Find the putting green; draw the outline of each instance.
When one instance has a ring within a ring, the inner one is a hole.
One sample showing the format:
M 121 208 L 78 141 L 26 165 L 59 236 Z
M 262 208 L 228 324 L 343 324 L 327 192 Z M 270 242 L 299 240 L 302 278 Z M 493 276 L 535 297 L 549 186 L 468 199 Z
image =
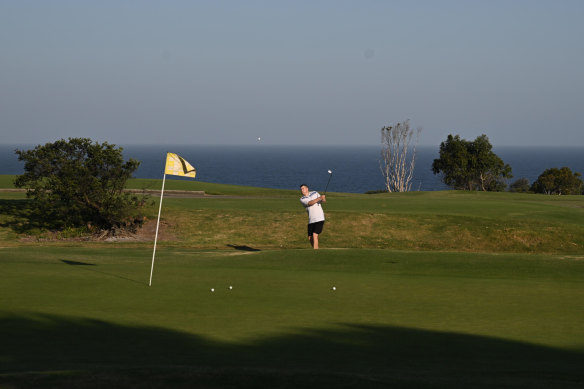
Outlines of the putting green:
M 539 382 L 551 384 L 561 379 L 568 386 L 582 382 L 581 364 L 584 360 L 584 267 L 583 257 L 509 254 L 501 255 L 417 252 L 360 249 L 340 250 L 253 250 L 247 247 L 230 250 L 194 250 L 162 247 L 157 254 L 152 287 L 148 286 L 151 250 L 135 248 L 23 247 L 0 249 L 0 264 L 3 279 L 0 285 L 0 371 L 8 382 L 18 373 L 48 370 L 87 370 L 152 368 L 165 369 L 227 369 L 236 376 L 249 369 L 264 378 L 252 378 L 259 385 L 267 376 L 286 377 L 305 374 L 322 387 L 356 381 L 355 386 L 376 387 L 372 382 L 425 386 L 463 387 L 470 382 L 486 387 L 492 384 L 529 385 Z M 304 385 L 305 381 L 290 380 L 293 384 Z

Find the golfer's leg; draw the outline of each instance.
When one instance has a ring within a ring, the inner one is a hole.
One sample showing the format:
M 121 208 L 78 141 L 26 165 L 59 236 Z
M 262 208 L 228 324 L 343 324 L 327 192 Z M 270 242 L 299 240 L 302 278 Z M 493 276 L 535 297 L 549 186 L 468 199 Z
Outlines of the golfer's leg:
M 308 236 L 309 241 L 311 245 L 312 248 L 314 245 L 313 241 L 313 237 L 312 236 Z
M 314 249 L 318 249 L 319 247 L 318 238 L 318 234 L 314 233 L 313 232 L 312 245 Z

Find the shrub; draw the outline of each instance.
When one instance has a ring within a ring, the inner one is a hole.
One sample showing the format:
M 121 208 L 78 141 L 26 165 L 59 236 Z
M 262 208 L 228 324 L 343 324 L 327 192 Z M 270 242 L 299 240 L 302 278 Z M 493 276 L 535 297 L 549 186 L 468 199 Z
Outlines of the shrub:
M 16 178 L 14 186 L 27 188 L 27 196 L 33 200 L 33 208 L 37 219 L 42 220 L 48 228 L 82 227 L 104 229 L 134 229 L 144 220 L 139 211 L 146 201 L 144 197 L 124 193 L 126 182 L 138 167 L 140 163 L 133 159 L 123 162 L 122 149 L 107 143 L 99 144 L 86 138 L 69 138 L 68 141 L 62 140 L 38 146 L 31 150 L 15 150 L 20 160 L 25 162 L 25 173 Z

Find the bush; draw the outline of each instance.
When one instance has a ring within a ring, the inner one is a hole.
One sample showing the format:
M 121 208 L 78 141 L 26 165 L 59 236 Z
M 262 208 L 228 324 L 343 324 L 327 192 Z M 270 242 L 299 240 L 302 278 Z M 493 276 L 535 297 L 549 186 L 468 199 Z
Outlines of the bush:
M 69 138 L 68 141 L 62 140 L 38 146 L 31 150 L 15 150 L 20 160 L 25 162 L 24 173 L 15 179 L 15 187 L 27 188 L 27 197 L 32 198 L 35 217 L 43 221 L 45 226 L 49 228 L 86 227 L 90 229 L 128 229 L 133 230 L 144 221 L 139 209 L 145 204 L 145 197 L 133 195 L 124 192 L 126 182 L 138 167 L 140 163 L 133 159 L 123 162 L 122 149 L 108 143 L 98 144 L 86 138 Z
M 530 188 L 530 184 L 528 179 L 524 178 L 520 178 L 510 184 L 509 191 L 511 192 L 515 192 L 522 193 L 529 192 Z
M 551 168 L 544 171 L 532 185 L 531 190 L 536 193 L 564 195 L 578 195 L 583 193 L 584 183 L 581 178 L 581 174 L 577 172 L 572 173 L 571 169 L 567 167 L 560 168 Z
M 440 144 L 439 159 L 434 159 L 432 166 L 433 173 L 442 175 L 443 182 L 454 189 L 492 191 L 503 191 L 507 186 L 506 180 L 512 177 L 512 168 L 492 151 L 492 146 L 484 133 L 471 142 L 457 136 L 449 135 L 446 141 Z

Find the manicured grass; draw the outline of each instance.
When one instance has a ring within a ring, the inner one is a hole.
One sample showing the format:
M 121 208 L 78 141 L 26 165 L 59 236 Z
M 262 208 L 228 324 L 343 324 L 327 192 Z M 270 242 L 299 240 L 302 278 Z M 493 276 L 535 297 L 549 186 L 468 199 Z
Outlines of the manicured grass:
M 584 262 L 577 256 L 514 255 L 414 252 L 379 250 L 273 250 L 251 251 L 243 246 L 238 250 L 161 249 L 157 257 L 152 288 L 148 286 L 150 250 L 65 247 L 23 247 L 0 250 L 3 281 L 0 285 L 0 358 L 2 362 L 0 382 L 47 386 L 69 382 L 89 387 L 96 382 L 135 382 L 146 385 L 151 375 L 160 388 L 171 382 L 182 388 L 194 382 L 206 382 L 209 388 L 240 384 L 256 387 L 575 387 L 584 381 L 581 367 L 584 360 Z M 74 371 L 67 374 L 33 375 L 33 371 Z

